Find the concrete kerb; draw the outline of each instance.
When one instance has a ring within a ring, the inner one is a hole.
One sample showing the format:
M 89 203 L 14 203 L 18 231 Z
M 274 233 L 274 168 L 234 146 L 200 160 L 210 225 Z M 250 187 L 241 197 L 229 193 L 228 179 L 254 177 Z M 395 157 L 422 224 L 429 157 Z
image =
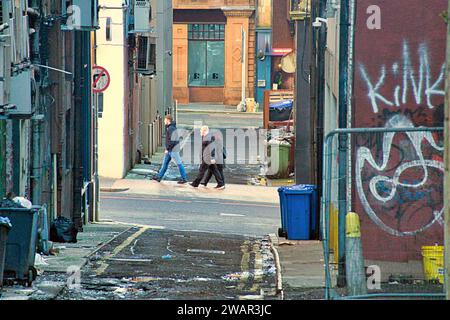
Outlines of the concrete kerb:
M 275 234 L 271 234 L 267 235 L 269 236 L 270 249 L 274 257 L 275 264 L 276 270 L 276 291 L 277 295 L 279 295 L 281 300 L 284 300 L 283 284 L 282 275 L 282 271 L 280 259 L 277 248 L 276 247 L 278 244 L 278 239 Z

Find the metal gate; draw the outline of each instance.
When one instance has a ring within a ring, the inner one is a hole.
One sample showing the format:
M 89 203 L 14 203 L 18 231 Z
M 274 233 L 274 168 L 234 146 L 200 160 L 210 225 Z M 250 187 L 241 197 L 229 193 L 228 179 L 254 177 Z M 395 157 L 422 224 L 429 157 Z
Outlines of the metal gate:
M 326 299 L 387 298 L 426 298 L 439 299 L 445 297 L 443 283 L 436 277 L 431 279 L 425 275 L 422 252 L 423 247 L 437 245 L 443 246 L 443 128 L 407 127 L 397 127 L 393 123 L 385 128 L 366 128 L 340 129 L 330 132 L 326 138 L 324 148 L 323 192 L 321 202 L 321 229 L 325 259 Z M 351 248 L 345 248 L 346 230 L 345 220 L 348 212 L 356 212 L 360 220 L 362 255 L 367 291 L 357 296 L 351 294 L 346 282 L 345 268 L 353 254 L 346 254 Z M 339 170 L 339 157 L 345 156 L 345 170 Z M 338 191 L 345 184 L 345 190 Z

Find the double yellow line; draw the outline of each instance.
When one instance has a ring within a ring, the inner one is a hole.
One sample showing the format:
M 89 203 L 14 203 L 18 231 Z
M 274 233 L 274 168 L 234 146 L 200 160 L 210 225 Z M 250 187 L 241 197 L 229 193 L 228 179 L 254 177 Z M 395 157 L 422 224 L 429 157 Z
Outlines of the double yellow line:
M 100 276 L 105 272 L 109 265 L 106 261 L 116 256 L 117 255 L 124 249 L 128 246 L 132 244 L 133 241 L 139 237 L 146 231 L 151 228 L 149 227 L 144 227 L 146 226 L 142 227 L 136 232 L 123 241 L 120 245 L 115 248 L 111 253 L 104 257 L 100 263 L 100 265 L 96 270 L 95 272 L 97 276 Z
M 246 240 L 241 247 L 242 256 L 241 261 L 241 275 L 240 282 L 238 286 L 238 290 L 243 290 L 251 277 L 253 273 L 253 285 L 250 290 L 250 292 L 256 292 L 260 291 L 260 286 L 262 278 L 263 273 L 262 266 L 262 257 L 260 251 L 260 244 L 256 243 L 250 248 L 251 244 L 249 240 Z M 255 256 L 255 260 L 253 266 L 250 260 L 250 255 L 253 253 Z

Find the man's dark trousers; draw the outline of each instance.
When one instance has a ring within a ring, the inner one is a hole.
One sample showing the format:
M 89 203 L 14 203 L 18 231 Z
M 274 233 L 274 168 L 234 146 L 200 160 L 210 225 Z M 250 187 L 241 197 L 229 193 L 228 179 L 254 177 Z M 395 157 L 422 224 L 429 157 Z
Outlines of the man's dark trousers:
M 211 164 L 211 165 L 205 164 L 207 163 L 203 163 L 200 165 L 199 172 L 197 178 L 193 181 L 192 185 L 194 186 L 198 186 L 201 182 L 205 176 L 206 172 L 211 172 L 211 173 L 215 178 L 219 186 L 223 186 L 224 182 L 220 173 L 216 165 Z
M 216 165 L 211 165 L 205 178 L 203 184 L 206 185 L 208 184 L 212 177 L 214 168 L 215 166 L 215 169 L 220 176 L 221 177 L 221 181 L 217 181 L 218 185 L 220 185 L 221 186 L 225 184 L 225 179 L 223 171 L 224 169 L 224 165 L 222 164 L 214 164 Z

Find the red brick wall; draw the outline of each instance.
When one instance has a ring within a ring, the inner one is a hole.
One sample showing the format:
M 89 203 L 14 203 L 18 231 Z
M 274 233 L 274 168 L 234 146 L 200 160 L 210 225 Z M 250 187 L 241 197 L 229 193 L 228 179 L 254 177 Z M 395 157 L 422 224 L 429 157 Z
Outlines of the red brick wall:
M 446 25 L 439 14 L 446 9 L 448 2 L 444 0 L 425 1 L 421 0 L 382 0 L 374 2 L 381 8 L 381 30 L 370 30 L 366 24 L 370 16 L 367 12 L 368 7 L 375 3 L 371 0 L 357 0 L 355 46 L 354 100 L 352 116 L 352 127 L 419 126 L 443 126 L 444 79 L 442 72 L 445 59 Z M 443 227 L 439 218 L 442 208 L 442 152 L 432 143 L 442 146 L 442 134 L 434 134 L 431 139 L 418 133 L 410 135 L 397 134 L 390 141 L 388 135 L 378 135 L 369 140 L 369 135 L 361 135 L 353 142 L 354 152 L 353 157 L 354 169 L 353 210 L 360 214 L 362 223 L 363 248 L 365 256 L 369 258 L 393 261 L 421 260 L 420 247 L 426 245 L 443 244 Z M 368 163 L 373 158 L 374 164 Z
M 273 38 L 273 48 L 294 48 L 295 44 L 294 41 L 294 37 L 290 33 L 289 17 L 288 8 L 288 4 L 289 0 L 273 0 L 273 18 L 272 22 Z

